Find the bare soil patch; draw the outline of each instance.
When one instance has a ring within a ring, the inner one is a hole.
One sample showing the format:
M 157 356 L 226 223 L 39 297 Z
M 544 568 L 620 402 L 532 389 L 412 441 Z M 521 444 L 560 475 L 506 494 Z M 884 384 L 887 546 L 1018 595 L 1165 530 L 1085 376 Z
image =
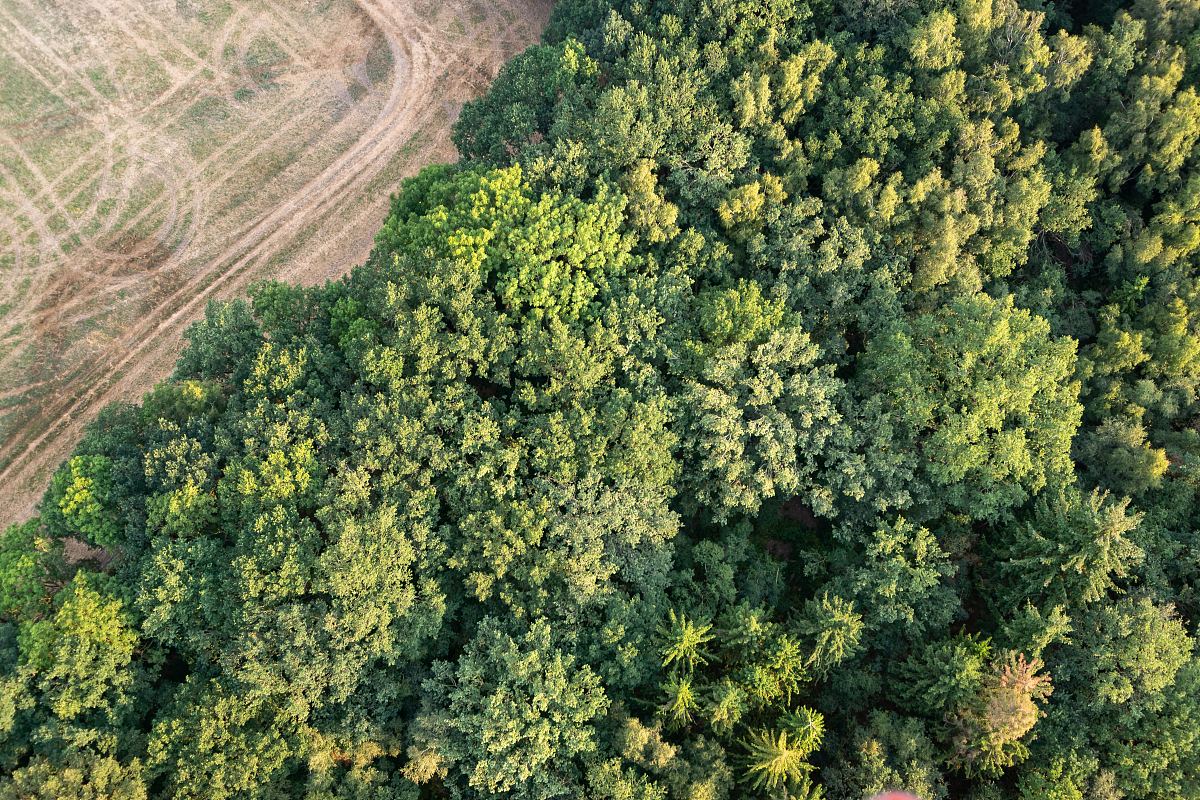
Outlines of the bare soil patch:
M 365 258 L 396 182 L 426 164 L 455 158 L 449 130 L 463 102 L 481 93 L 506 59 L 535 41 L 549 13 L 551 0 L 238 0 L 0 0 L 0 202 L 0 525 L 29 516 L 54 468 L 71 452 L 87 422 L 109 401 L 133 401 L 169 373 L 186 327 L 200 316 L 209 299 L 236 296 L 252 281 L 270 277 L 313 283 L 341 274 Z

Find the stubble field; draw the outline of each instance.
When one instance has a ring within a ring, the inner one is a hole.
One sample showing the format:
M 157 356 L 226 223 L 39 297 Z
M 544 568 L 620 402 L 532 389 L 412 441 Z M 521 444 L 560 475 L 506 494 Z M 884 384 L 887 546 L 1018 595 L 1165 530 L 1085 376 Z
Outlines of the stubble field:
M 433 161 L 454 159 L 449 130 L 463 102 L 481 93 L 506 59 L 535 41 L 549 13 L 550 0 L 0 0 L 0 391 L 0 525 L 28 516 L 54 467 L 70 452 L 88 421 L 110 400 L 133 400 L 169 373 L 184 331 L 210 299 L 234 296 L 255 280 L 271 277 L 310 283 L 336 276 L 364 259 L 398 180 Z

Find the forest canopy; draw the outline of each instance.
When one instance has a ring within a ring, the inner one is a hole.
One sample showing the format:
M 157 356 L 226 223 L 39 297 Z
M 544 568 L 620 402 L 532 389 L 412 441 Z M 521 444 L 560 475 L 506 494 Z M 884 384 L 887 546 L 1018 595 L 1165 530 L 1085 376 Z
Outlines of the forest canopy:
M 516 57 L 457 123 L 458 164 L 433 166 L 401 184 L 367 262 L 320 288 L 262 283 L 245 299 L 210 304 L 169 378 L 137 404 L 108 407 L 51 482 L 37 516 L 0 537 L 0 798 L 195 799 L 863 800 L 884 789 L 906 789 L 928 800 L 1175 800 L 1200 793 L 1200 95 L 1200 1 L 560 0 L 542 42 Z

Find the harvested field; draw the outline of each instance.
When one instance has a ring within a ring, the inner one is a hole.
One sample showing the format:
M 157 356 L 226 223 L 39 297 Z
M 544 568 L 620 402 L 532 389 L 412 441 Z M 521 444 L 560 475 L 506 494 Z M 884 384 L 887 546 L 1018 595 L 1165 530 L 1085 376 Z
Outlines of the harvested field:
M 397 181 L 429 162 L 454 159 L 449 130 L 463 102 L 481 93 L 506 59 L 535 41 L 550 11 L 550 0 L 0 0 L 0 371 L 0 526 L 29 515 L 55 466 L 67 456 L 95 412 L 111 401 L 134 400 L 169 373 L 186 326 L 199 317 L 209 299 L 236 296 L 252 281 L 272 277 L 315 283 L 342 273 L 365 257 Z

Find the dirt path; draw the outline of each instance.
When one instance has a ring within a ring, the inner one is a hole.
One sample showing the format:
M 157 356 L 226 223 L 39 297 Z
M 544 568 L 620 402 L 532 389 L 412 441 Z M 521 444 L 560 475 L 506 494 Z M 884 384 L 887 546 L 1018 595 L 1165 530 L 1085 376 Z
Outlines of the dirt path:
M 438 17 L 469 15 L 477 22 L 471 35 L 455 37 L 425 20 L 413 0 L 357 0 L 360 7 L 385 40 L 392 59 L 391 87 L 373 123 L 316 176 L 281 198 L 277 205 L 248 223 L 211 259 L 208 266 L 156 300 L 155 306 L 109 342 L 101 352 L 46 399 L 37 412 L 0 446 L 0 525 L 31 514 L 50 473 L 70 452 L 88 421 L 108 402 L 134 400 L 168 374 L 180 347 L 182 330 L 200 316 L 209 299 L 237 295 L 253 280 L 275 274 L 291 280 L 318 281 L 344 271 L 365 257 L 374 231 L 386 210 L 387 193 L 371 189 L 394 172 L 408 175 L 429 161 L 450 158 L 448 101 L 454 111 L 464 99 L 479 94 L 506 58 L 534 39 L 549 12 L 550 0 L 504 3 L 471 3 L 454 0 L 441 4 Z M 317 257 L 287 257 L 298 241 L 313 243 Z M 158 269 L 168 269 L 188 256 L 184 247 L 171 254 Z M 18 391 L 0 385 L 0 398 Z M 348 219 L 343 215 L 357 206 L 361 210 Z

